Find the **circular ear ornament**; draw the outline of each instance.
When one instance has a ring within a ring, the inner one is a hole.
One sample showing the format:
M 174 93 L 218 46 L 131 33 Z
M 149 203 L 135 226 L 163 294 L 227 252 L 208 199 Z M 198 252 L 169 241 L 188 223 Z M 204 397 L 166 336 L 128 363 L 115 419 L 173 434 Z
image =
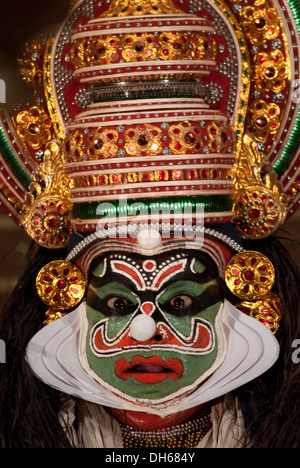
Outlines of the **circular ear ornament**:
M 79 304 L 83 297 L 85 292 L 86 282 L 84 276 L 77 266 L 64 260 L 56 260 L 49 263 L 42 268 L 39 273 L 36 280 L 36 288 L 39 296 L 43 302 L 49 306 L 51 310 L 51 314 L 47 314 L 56 317 L 58 313 L 67 310 L 72 309 Z
M 264 298 L 271 290 L 274 284 L 275 278 L 275 271 L 273 266 L 269 259 L 258 251 L 243 251 L 232 257 L 228 263 L 225 270 L 225 282 L 230 291 L 237 297 L 242 300 L 255 301 Z
M 273 193 L 263 188 L 258 187 L 254 187 L 241 192 L 234 203 L 233 210 L 235 213 L 234 223 L 238 231 L 243 238 L 254 239 L 252 240 L 268 237 L 276 231 L 285 218 L 285 212 L 282 208 L 281 203 Z
M 279 298 L 276 294 L 272 293 L 268 293 L 263 299 L 254 302 L 248 301 L 243 301 L 237 304 L 236 303 L 236 307 L 243 312 L 258 320 L 271 330 L 270 331 L 274 334 L 278 331 L 279 323 L 283 316 L 282 304 Z

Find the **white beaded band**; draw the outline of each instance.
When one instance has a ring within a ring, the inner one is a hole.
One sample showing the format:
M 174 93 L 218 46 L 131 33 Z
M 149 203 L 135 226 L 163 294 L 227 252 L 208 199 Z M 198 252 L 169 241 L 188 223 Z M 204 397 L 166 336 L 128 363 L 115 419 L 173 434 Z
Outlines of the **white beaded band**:
M 201 237 L 211 237 L 224 244 L 230 249 L 237 252 L 240 252 L 244 250 L 241 245 L 227 235 L 215 230 L 201 226 L 181 225 L 172 225 L 165 223 L 160 224 L 152 224 L 151 228 L 163 233 L 173 233 L 184 232 L 189 243 L 193 242 Z M 120 226 L 109 228 L 104 232 L 100 230 L 93 233 L 81 241 L 71 250 L 66 258 L 67 261 L 74 261 L 88 248 L 95 242 L 98 240 L 110 239 L 115 244 L 119 240 L 124 242 L 127 235 L 133 238 L 137 237 L 140 230 L 145 228 L 145 225 L 141 224 L 131 224 L 127 226 Z M 199 247 L 199 242 L 195 243 L 195 248 Z M 184 238 L 184 234 L 181 239 L 182 241 Z M 178 237 L 173 240 L 178 240 Z

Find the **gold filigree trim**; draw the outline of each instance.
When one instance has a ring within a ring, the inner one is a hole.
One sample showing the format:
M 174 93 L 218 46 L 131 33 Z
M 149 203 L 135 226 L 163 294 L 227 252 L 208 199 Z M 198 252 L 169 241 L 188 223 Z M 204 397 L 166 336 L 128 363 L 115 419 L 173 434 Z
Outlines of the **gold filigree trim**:
M 15 125 L 17 134 L 22 143 L 35 150 L 39 149 L 43 145 L 47 144 L 51 140 L 53 136 L 53 130 L 52 123 L 45 111 L 37 106 L 33 106 L 28 110 L 21 111 L 17 116 L 15 120 Z
M 40 59 L 42 54 L 41 50 L 46 41 L 45 37 L 41 41 L 33 40 L 29 42 L 25 43 L 21 59 L 16 60 L 20 66 L 20 73 L 25 83 L 33 85 L 36 88 L 42 84 L 43 77 L 43 73 L 40 64 Z
M 282 18 L 283 14 L 279 6 L 275 8 L 274 3 L 268 0 L 257 0 L 251 5 L 240 6 L 240 22 L 245 32 L 252 55 L 252 61 L 251 66 L 253 71 L 253 75 L 251 79 L 252 91 L 254 97 L 257 95 L 266 100 L 265 112 L 261 113 L 258 126 L 253 118 L 252 109 L 248 109 L 249 113 L 247 114 L 245 130 L 254 134 L 256 138 L 262 141 L 265 146 L 265 152 L 269 151 L 273 141 L 281 130 L 280 124 L 283 120 L 285 109 L 286 98 L 285 94 L 291 78 L 291 66 L 289 46 Z M 268 112 L 272 107 L 276 105 L 278 98 L 281 106 L 277 106 L 275 114 Z M 262 137 L 263 133 L 265 136 L 264 140 Z
M 206 60 L 215 60 L 217 51 L 217 45 L 215 39 L 203 33 L 193 32 L 189 33 L 172 31 L 172 32 L 165 31 L 157 35 L 152 33 L 128 34 L 121 38 L 116 35 L 97 36 L 91 39 L 84 38 L 76 41 L 72 47 L 71 52 L 71 61 L 73 65 L 79 68 L 91 66 L 105 65 L 111 63 L 116 63 L 120 61 L 124 61 L 128 63 L 135 62 L 144 62 L 156 60 L 185 60 L 189 59 L 197 61 Z
M 25 197 L 25 204 L 22 212 L 23 216 L 22 225 L 31 238 L 37 243 L 47 248 L 61 248 L 67 246 L 72 230 L 71 224 L 72 212 L 72 205 L 70 202 L 70 182 L 63 170 L 61 164 L 61 158 L 59 148 L 55 142 L 49 143 L 45 152 L 43 161 L 34 175 L 33 180 Z
M 258 301 L 250 302 L 252 301 L 243 301 L 235 305 L 238 309 L 263 323 L 274 334 L 278 331 L 283 314 L 282 304 L 278 296 L 271 292 L 262 299 Z
M 53 127 L 57 140 L 62 143 L 65 137 L 65 133 L 57 105 L 54 93 L 51 76 L 51 62 L 55 37 L 53 36 L 47 42 L 44 56 L 43 71 L 43 78 L 44 82 L 45 94 L 48 110 L 53 126 Z
M 185 169 L 178 168 L 171 170 L 154 170 L 129 172 L 121 173 L 99 174 L 93 174 L 89 175 L 85 174 L 76 176 L 72 175 L 72 177 L 74 188 L 81 188 L 124 184 L 139 183 L 143 184 L 144 183 L 174 181 L 207 181 L 211 180 L 218 181 L 223 181 L 228 179 L 228 170 L 219 168 L 211 169 L 197 169 L 193 168 Z
M 153 15 L 166 14 L 185 14 L 182 10 L 174 6 L 172 0 L 114 0 L 110 5 L 108 9 L 100 17 L 117 17 L 132 16 L 149 14 Z
M 284 221 L 286 217 L 288 209 L 288 198 L 284 192 L 281 184 L 277 179 L 277 174 L 270 170 L 270 166 L 265 160 L 264 155 L 259 152 L 257 143 L 253 135 L 247 133 L 243 139 L 243 147 L 232 173 L 234 177 L 234 202 L 233 206 L 234 218 L 233 220 L 242 237 L 252 239 L 264 238 L 274 233 Z

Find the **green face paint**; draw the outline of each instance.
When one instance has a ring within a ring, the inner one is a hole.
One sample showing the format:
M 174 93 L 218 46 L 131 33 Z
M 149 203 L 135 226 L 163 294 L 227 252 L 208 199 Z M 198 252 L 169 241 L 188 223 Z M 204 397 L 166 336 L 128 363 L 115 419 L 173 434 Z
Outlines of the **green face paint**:
M 87 296 L 86 318 L 88 324 L 86 338 L 86 359 L 95 377 L 100 384 L 122 396 L 140 400 L 159 402 L 172 396 L 189 392 L 198 386 L 207 376 L 214 367 L 218 354 L 218 334 L 216 324 L 217 315 L 223 298 L 217 281 L 200 261 L 183 255 L 175 261 L 173 256 L 161 256 L 154 259 L 132 258 L 116 255 L 112 255 L 96 266 L 92 274 Z M 137 330 L 137 319 L 142 318 L 140 327 L 154 325 L 154 333 L 149 339 L 139 339 L 143 330 Z M 146 263 L 155 263 L 155 269 L 147 272 Z

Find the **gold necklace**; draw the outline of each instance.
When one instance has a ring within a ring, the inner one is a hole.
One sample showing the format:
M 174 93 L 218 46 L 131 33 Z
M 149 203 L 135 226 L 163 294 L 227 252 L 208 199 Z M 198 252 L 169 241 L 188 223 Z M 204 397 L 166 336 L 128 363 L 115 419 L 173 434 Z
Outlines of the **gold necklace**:
M 211 407 L 208 407 L 199 412 L 194 419 L 176 426 L 159 430 L 146 431 L 121 424 L 121 428 L 124 448 L 196 448 L 203 437 L 209 428 L 211 423 L 210 415 L 211 411 Z

